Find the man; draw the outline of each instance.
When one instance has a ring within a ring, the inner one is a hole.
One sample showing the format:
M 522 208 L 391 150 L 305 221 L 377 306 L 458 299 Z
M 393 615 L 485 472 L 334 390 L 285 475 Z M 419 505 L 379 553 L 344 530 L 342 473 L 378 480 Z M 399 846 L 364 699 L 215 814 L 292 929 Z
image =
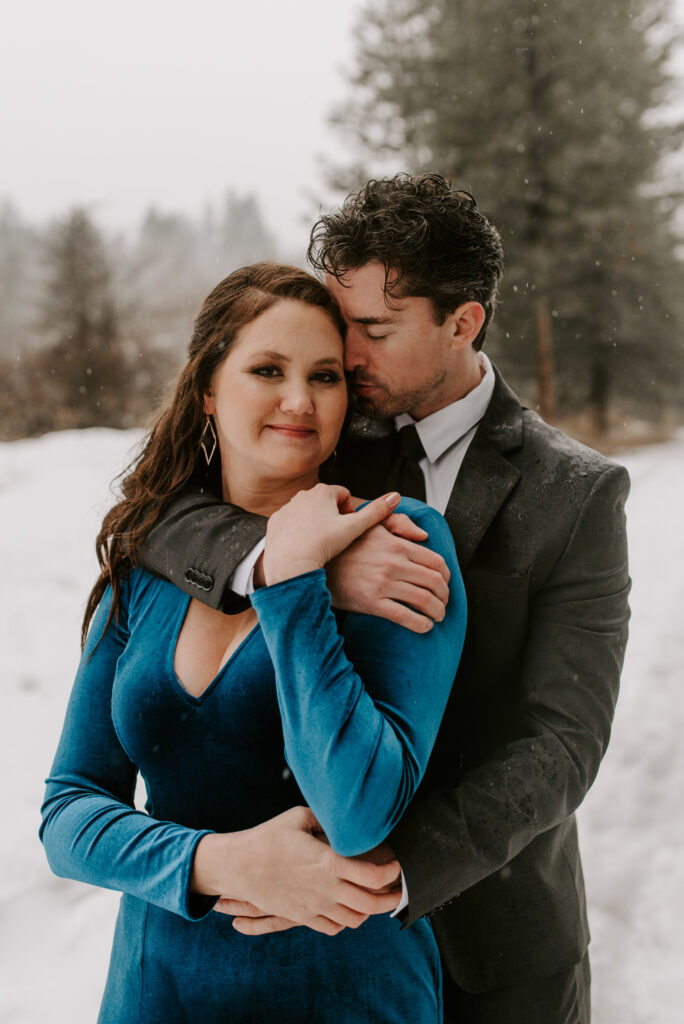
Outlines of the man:
M 470 606 L 466 646 L 428 770 L 416 798 L 374 860 L 397 859 L 402 871 L 404 925 L 430 914 L 444 965 L 445 1018 L 464 1024 L 589 1024 L 588 928 L 574 814 L 596 774 L 608 740 L 626 641 L 628 580 L 623 507 L 628 489 L 627 472 L 550 427 L 520 403 L 481 351 L 503 266 L 500 240 L 469 194 L 456 190 L 438 175 L 400 176 L 369 184 L 315 226 L 309 255 L 340 304 L 347 328 L 345 362 L 361 413 L 367 417 L 340 446 L 333 477 L 364 498 L 395 488 L 425 499 L 445 514 L 455 540 Z M 229 589 L 250 590 L 243 578 L 254 568 L 259 585 L 258 547 L 244 560 L 265 530 L 263 521 L 200 496 L 184 496 L 150 535 L 144 564 L 227 611 L 235 600 Z M 254 934 L 295 924 L 352 923 L 355 915 L 383 910 L 372 891 L 388 880 L 367 863 L 316 855 L 310 844 L 311 884 L 295 882 L 298 894 L 287 901 L 287 860 L 295 839 L 319 844 L 305 811 L 264 826 L 262 878 L 273 847 L 279 849 L 279 882 L 232 895 L 257 905 L 227 904 L 244 919 L 239 927 Z M 429 617 L 440 618 L 444 592 L 438 564 L 425 561 L 422 548 L 377 526 L 328 568 L 334 604 L 393 618 L 414 629 L 429 628 Z

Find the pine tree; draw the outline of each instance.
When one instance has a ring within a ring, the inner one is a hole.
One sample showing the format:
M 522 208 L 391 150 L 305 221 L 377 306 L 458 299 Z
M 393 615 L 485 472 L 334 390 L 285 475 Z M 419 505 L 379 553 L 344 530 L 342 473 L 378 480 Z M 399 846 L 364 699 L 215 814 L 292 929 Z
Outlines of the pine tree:
M 267 259 L 276 259 L 276 244 L 273 236 L 266 226 L 258 203 L 253 195 L 239 196 L 229 191 L 226 196 L 222 229 L 221 262 L 226 274 L 237 268 Z
M 180 362 L 184 357 L 191 334 L 193 319 L 216 271 L 206 266 L 210 258 L 201 259 L 202 236 L 196 225 L 190 218 L 174 213 L 164 213 L 151 206 L 143 217 L 138 236 L 127 259 L 127 272 L 124 288 L 134 306 L 132 325 L 136 335 L 147 338 L 148 344 L 158 346 Z
M 256 199 L 252 195 L 241 198 L 228 191 L 220 215 L 209 204 L 198 221 L 182 215 L 161 212 L 153 207 L 147 211 L 129 261 L 129 270 L 124 290 L 131 295 L 137 310 L 134 322 L 136 333 L 147 335 L 151 343 L 157 344 L 181 361 L 184 357 L 192 332 L 192 325 L 204 298 L 219 281 L 238 267 L 263 259 L 276 258 L 276 247 L 273 237 L 265 225 Z
M 669 0 L 621 0 L 599 7 L 587 0 L 489 0 L 382 0 L 366 10 L 357 28 L 357 52 L 351 99 L 333 117 L 357 148 L 357 167 L 378 172 L 435 170 L 472 192 L 500 229 L 508 262 L 499 309 L 489 345 L 498 362 L 524 395 L 535 394 L 544 414 L 553 419 L 555 391 L 562 411 L 591 405 L 596 433 L 607 432 L 611 404 L 629 413 L 650 414 L 680 396 L 684 357 L 682 345 L 682 269 L 672 220 L 683 194 L 666 183 L 663 160 L 681 143 L 682 127 L 657 118 L 669 96 L 668 62 L 675 37 L 668 24 Z
M 37 329 L 36 306 L 42 283 L 41 279 L 39 255 L 40 244 L 37 232 L 25 222 L 11 203 L 7 200 L 0 203 L 0 357 L 15 357 L 22 352 L 35 347 L 40 343 L 40 334 Z
M 112 276 L 103 239 L 85 210 L 77 208 L 55 227 L 46 245 L 46 258 L 48 277 L 43 307 L 43 320 L 46 336 L 51 342 L 41 361 L 43 374 L 49 378 L 54 401 L 60 404 L 62 414 L 57 426 L 121 425 L 128 375 L 112 284 Z

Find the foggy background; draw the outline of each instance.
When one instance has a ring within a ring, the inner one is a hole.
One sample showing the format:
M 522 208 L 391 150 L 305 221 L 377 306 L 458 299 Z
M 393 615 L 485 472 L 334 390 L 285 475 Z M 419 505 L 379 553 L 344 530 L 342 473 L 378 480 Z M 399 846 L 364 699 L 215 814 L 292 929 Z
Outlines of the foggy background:
M 501 232 L 508 265 L 487 349 L 525 402 L 578 437 L 604 449 L 667 437 L 681 420 L 684 405 L 683 160 L 684 0 L 619 0 L 596 11 L 589 0 L 494 0 L 484 8 L 474 0 L 373 0 L 328 6 L 305 0 L 292 7 L 262 0 L 245 5 L 122 0 L 115 8 L 74 0 L 56 5 L 31 0 L 2 8 L 0 26 L 0 440 L 72 427 L 130 427 L 146 419 L 184 355 L 194 317 L 207 291 L 234 268 L 267 257 L 304 264 L 309 229 L 317 215 L 373 174 L 436 169 L 473 193 Z
M 586 0 L 351 0 L 345 4 L 121 1 L 115 6 L 81 0 L 13 2 L 0 10 L 0 562 L 5 573 L 0 601 L 0 643 L 5 654 L 0 723 L 3 835 L 0 845 L 0 1024 L 94 1021 L 106 971 L 117 896 L 51 877 L 37 839 L 38 809 L 78 658 L 78 632 L 84 601 L 96 572 L 93 542 L 109 497 L 108 483 L 123 465 L 182 358 L 201 299 L 233 268 L 267 257 L 304 264 L 309 229 L 318 214 L 372 174 L 436 169 L 473 193 L 502 233 L 508 268 L 487 349 L 526 403 L 563 428 L 627 464 L 634 482 L 628 510 L 634 587 L 632 631 L 613 740 L 595 787 L 579 815 L 590 907 L 596 1024 L 674 1024 L 681 1021 L 684 893 L 684 825 L 680 815 L 684 716 L 681 688 L 684 543 L 680 523 L 684 484 L 684 189 L 684 44 L 684 0 L 617 0 L 599 8 Z

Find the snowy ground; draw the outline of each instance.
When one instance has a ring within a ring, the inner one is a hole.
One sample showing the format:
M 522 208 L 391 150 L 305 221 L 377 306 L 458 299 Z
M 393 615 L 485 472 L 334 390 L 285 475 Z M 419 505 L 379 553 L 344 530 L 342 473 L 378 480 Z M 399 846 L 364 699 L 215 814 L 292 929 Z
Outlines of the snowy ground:
M 95 429 L 0 445 L 1 571 L 0 640 L 5 668 L 1 677 L 0 759 L 2 839 L 0 849 L 0 1024 L 91 1024 L 95 1019 L 106 972 L 117 895 L 56 878 L 48 870 L 37 837 L 38 809 L 78 658 L 78 634 L 84 599 L 94 579 L 93 539 L 108 497 L 108 486 L 138 435 Z M 679 1024 L 684 1015 L 684 819 L 679 786 L 684 778 L 684 695 L 682 691 L 684 632 L 680 626 L 684 601 L 684 435 L 677 440 L 624 457 L 634 482 L 629 508 L 632 574 L 634 579 L 632 633 L 612 744 L 596 785 L 582 809 L 580 824 L 593 934 L 594 1024 Z

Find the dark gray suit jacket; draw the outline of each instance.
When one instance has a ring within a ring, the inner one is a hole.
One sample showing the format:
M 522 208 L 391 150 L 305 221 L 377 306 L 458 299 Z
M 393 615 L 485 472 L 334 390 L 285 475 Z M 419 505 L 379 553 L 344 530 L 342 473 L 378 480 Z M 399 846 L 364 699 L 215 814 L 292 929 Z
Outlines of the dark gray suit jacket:
M 430 913 L 446 968 L 456 983 L 470 992 L 483 991 L 562 971 L 581 959 L 590 940 L 574 813 L 595 777 L 608 741 L 627 635 L 629 581 L 623 508 L 629 485 L 626 471 L 554 429 L 520 404 L 498 373 L 493 397 L 466 455 L 446 510 L 464 576 L 469 614 L 464 653 L 427 773 L 416 797 L 390 839 L 404 871 L 410 900 L 405 922 Z M 177 499 L 149 537 L 140 562 L 217 607 L 235 611 L 242 605 L 225 589 L 236 564 L 264 532 L 263 520 L 196 494 Z M 391 440 L 371 427 L 341 448 L 335 475 L 360 496 L 371 497 L 393 486 L 386 476 Z

